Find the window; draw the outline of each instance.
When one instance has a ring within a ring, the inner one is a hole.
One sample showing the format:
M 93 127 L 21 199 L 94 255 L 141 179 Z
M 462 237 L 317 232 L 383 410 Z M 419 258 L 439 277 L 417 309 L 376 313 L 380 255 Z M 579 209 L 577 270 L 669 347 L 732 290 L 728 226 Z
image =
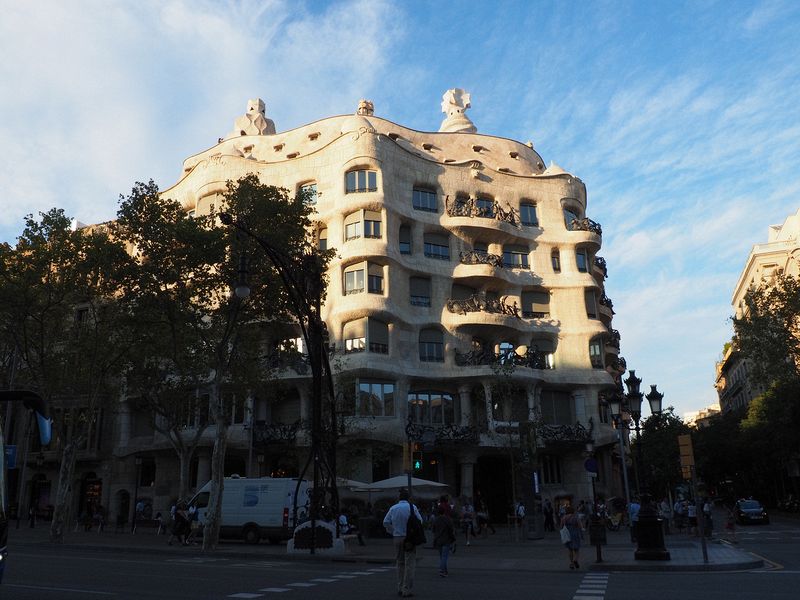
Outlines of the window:
M 585 292 L 585 302 L 587 314 L 587 317 L 591 319 L 596 319 L 598 314 L 597 307 L 596 295 L 595 290 L 591 289 L 587 289 Z
M 449 241 L 447 236 L 442 234 L 428 233 L 424 237 L 424 253 L 426 257 L 442 260 L 449 260 L 450 256 Z
M 365 318 L 345 323 L 343 330 L 344 347 L 345 353 L 362 352 L 366 350 L 366 335 L 368 320 Z
M 560 457 L 553 455 L 542 455 L 541 460 L 541 479 L 544 484 L 558 484 L 562 483 Z
M 599 412 L 599 416 L 601 423 L 608 424 L 610 421 L 610 412 L 609 405 L 605 398 L 601 396 L 599 400 L 599 407 L 598 405 Z
M 537 361 L 533 364 L 529 364 L 530 368 L 543 369 L 555 369 L 554 355 L 555 349 L 555 343 L 550 338 L 534 337 L 528 347 L 528 355 L 532 354 L 537 357 Z
M 354 239 L 361 238 L 363 230 L 362 223 L 362 211 L 358 211 L 350 214 L 346 217 L 344 222 L 345 226 L 345 242 Z
M 402 225 L 399 229 L 399 250 L 401 254 L 411 254 L 412 250 L 411 243 L 411 228 L 407 225 Z
M 473 296 L 477 294 L 478 290 L 472 287 L 454 283 L 451 288 L 451 299 L 456 300 L 467 300 Z
M 515 344 L 505 341 L 499 344 L 499 360 L 501 364 L 512 364 L 516 353 Z
M 551 262 L 554 273 L 561 273 L 560 256 L 560 252 L 558 248 L 554 248 L 551 253 Z
M 383 267 L 380 265 L 370 264 L 368 267 L 368 293 L 383 294 L 384 289 L 383 286 Z
M 540 408 L 542 417 L 544 424 L 555 425 L 571 425 L 575 423 L 572 414 L 572 398 L 569 392 L 557 390 L 543 390 L 541 396 Z
M 350 171 L 346 173 L 346 193 L 355 193 L 372 192 L 377 191 L 377 172 L 373 170 L 362 169 Z
M 579 216 L 574 212 L 568 209 L 564 208 L 563 212 L 565 224 L 567 230 L 572 231 L 573 229 L 573 221 L 579 220 Z
M 421 330 L 419 336 L 419 353 L 420 361 L 425 362 L 444 362 L 443 343 L 443 335 L 441 331 L 437 329 L 430 328 Z
M 368 318 L 368 345 L 369 351 L 373 353 L 388 354 L 389 350 L 389 335 L 388 324 L 382 321 L 372 318 Z
M 319 251 L 327 251 L 329 247 L 328 246 L 328 232 L 327 228 L 321 228 L 319 234 Z
M 312 183 L 307 183 L 300 186 L 300 191 L 306 202 L 312 204 L 316 204 L 318 197 L 317 186 L 316 182 L 310 182 Z
M 528 248 L 521 246 L 516 246 L 506 245 L 503 250 L 503 262 L 505 267 L 510 268 L 528 268 L 529 264 L 528 259 Z
M 357 403 L 356 410 L 358 416 L 366 417 L 379 416 L 394 416 L 395 412 L 395 386 L 394 382 L 369 379 L 359 379 L 357 383 Z
M 522 314 L 523 318 L 547 318 L 550 314 L 549 304 L 550 300 L 550 294 L 546 291 L 523 291 L 521 296 Z
M 578 249 L 576 252 L 576 262 L 578 271 L 584 273 L 588 271 L 588 264 L 587 251 L 584 249 Z
M 600 339 L 592 339 L 589 344 L 589 352 L 590 360 L 592 367 L 600 369 L 604 368 L 602 350 L 602 343 Z
M 490 198 L 484 197 L 480 197 L 476 199 L 477 216 L 487 218 L 494 218 L 495 206 L 494 200 Z
M 414 422 L 427 425 L 448 425 L 455 423 L 454 405 L 453 398 L 451 394 L 445 392 L 431 391 L 413 391 L 408 394 L 408 412 Z
M 414 188 L 412 194 L 412 205 L 414 209 L 432 212 L 438 212 L 438 204 L 436 194 L 432 191 L 424 189 Z
M 520 221 L 523 226 L 538 226 L 538 220 L 536 212 L 536 204 L 522 203 L 520 206 Z
M 473 251 L 484 255 L 488 254 L 488 247 L 486 243 L 476 241 L 473 245 Z
M 410 293 L 410 304 L 413 306 L 420 306 L 427 307 L 431 306 L 431 281 L 429 278 L 417 277 L 410 277 L 409 283 Z
M 364 268 L 350 268 L 352 269 L 345 272 L 345 285 L 344 294 L 347 295 L 364 292 Z
M 379 212 L 369 211 L 365 211 L 364 232 L 364 237 L 377 239 L 381 238 L 381 215 Z

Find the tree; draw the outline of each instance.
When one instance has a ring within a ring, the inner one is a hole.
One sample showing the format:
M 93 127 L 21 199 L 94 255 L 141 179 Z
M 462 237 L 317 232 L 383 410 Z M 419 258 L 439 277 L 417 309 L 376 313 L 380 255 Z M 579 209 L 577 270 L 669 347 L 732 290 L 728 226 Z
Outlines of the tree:
M 677 437 L 682 434 L 689 433 L 690 429 L 674 411 L 671 406 L 659 414 L 652 415 L 642 422 L 641 438 L 633 441 L 631 450 L 637 457 L 640 450 L 644 464 L 638 464 L 642 488 L 647 490 L 655 497 L 668 496 L 673 487 L 682 480 L 680 465 L 680 458 Z
M 745 357 L 749 359 L 751 364 L 750 378 L 766 387 L 773 382 L 800 381 L 800 292 L 800 279 L 787 275 L 780 275 L 747 292 L 744 299 L 745 305 L 742 318 L 733 318 L 735 333 L 735 342 Z
M 213 550 L 218 542 L 231 397 L 243 398 L 264 380 L 268 371 L 264 351 L 273 324 L 288 320 L 288 299 L 271 264 L 249 239 L 238 236 L 229 228 L 219 226 L 216 213 L 191 219 L 177 202 L 167 199 L 152 182 L 135 186 L 130 196 L 122 201 L 114 233 L 134 250 L 137 260 L 137 277 L 122 293 L 142 326 L 136 339 L 140 347 L 131 371 L 135 383 L 147 389 L 145 395 L 164 423 L 165 415 L 176 418 L 173 424 L 179 424 L 181 393 L 201 385 L 208 390 L 210 423 L 216 427 L 211 462 L 211 490 L 203 542 L 203 550 Z M 261 184 L 255 175 L 250 175 L 229 184 L 221 208 L 248 222 L 249 226 L 288 256 L 295 257 L 316 252 L 316 246 L 310 238 L 312 206 L 301 197 L 291 199 L 285 190 Z M 252 293 L 246 300 L 232 293 L 232 284 L 243 275 L 245 270 Z M 177 429 L 173 426 L 169 437 L 179 445 Z M 154 338 L 163 333 L 163 339 L 154 342 Z
M 77 451 L 86 441 L 89 430 L 96 422 L 101 412 L 109 407 L 111 386 L 119 375 L 128 343 L 120 324 L 124 313 L 113 299 L 118 285 L 129 273 L 129 257 L 122 246 L 110 238 L 103 227 L 73 231 L 69 220 L 61 210 L 53 209 L 35 220 L 32 215 L 27 215 L 24 229 L 15 248 L 5 245 L 0 250 L 0 326 L 7 339 L 13 340 L 18 363 L 17 386 L 24 385 L 38 392 L 53 409 L 60 411 L 62 418 L 54 424 L 56 437 L 62 451 L 58 486 L 50 535 L 52 542 L 62 542 L 71 498 L 73 476 Z

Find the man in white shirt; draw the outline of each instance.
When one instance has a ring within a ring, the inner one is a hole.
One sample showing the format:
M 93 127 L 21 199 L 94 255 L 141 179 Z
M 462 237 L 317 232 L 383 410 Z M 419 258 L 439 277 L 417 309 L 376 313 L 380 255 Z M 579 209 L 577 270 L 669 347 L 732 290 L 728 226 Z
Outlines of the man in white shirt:
M 416 554 L 415 547 L 408 551 L 404 549 L 404 541 L 406 534 L 406 527 L 412 506 L 416 516 L 421 522 L 422 518 L 417 508 L 410 503 L 408 490 L 404 488 L 399 491 L 399 500 L 388 511 L 383 521 L 384 528 L 393 536 L 396 554 L 398 581 L 398 596 L 405 597 L 413 596 L 412 588 L 415 568 Z

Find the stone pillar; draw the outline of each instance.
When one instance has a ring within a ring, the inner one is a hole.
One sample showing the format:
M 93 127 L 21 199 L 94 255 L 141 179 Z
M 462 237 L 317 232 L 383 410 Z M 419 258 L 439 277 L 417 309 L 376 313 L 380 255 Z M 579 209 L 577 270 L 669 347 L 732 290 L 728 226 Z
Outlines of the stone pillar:
M 400 376 L 396 379 L 395 388 L 395 413 L 401 424 L 400 428 L 403 441 L 405 444 L 405 436 L 406 438 L 405 428 L 408 417 L 408 403 L 407 399 L 410 388 L 410 383 L 407 377 Z
M 461 482 L 460 497 L 465 497 L 473 499 L 474 489 L 474 472 L 475 462 L 474 457 L 463 458 L 460 463 L 461 473 Z
M 528 413 L 528 420 L 532 421 L 536 418 L 539 402 L 539 387 L 536 385 L 531 385 L 526 388 L 526 392 Z
M 495 428 L 492 406 L 492 389 L 491 380 L 483 380 L 482 383 L 484 389 L 485 401 L 485 407 L 487 419 L 487 428 L 489 432 L 493 432 Z
M 472 419 L 471 390 L 471 385 L 461 385 L 458 389 L 460 404 L 460 426 L 470 426 Z
M 129 401 L 125 398 L 121 398 L 119 404 L 118 422 L 119 424 L 119 437 L 117 446 L 121 448 L 127 447 L 130 441 L 131 429 L 131 409 Z

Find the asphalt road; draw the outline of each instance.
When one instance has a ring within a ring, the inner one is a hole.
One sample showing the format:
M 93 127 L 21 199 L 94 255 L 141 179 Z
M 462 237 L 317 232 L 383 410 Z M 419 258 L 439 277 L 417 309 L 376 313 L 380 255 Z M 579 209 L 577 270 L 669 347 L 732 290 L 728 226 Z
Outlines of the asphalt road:
M 201 556 L 169 557 L 141 554 L 84 551 L 40 546 L 17 549 L 0 591 L 1 600 L 215 600 L 279 597 L 300 600 L 364 600 L 397 598 L 394 567 L 373 564 L 240 559 Z M 734 572 L 613 572 L 609 574 L 583 571 L 573 572 L 494 571 L 488 568 L 460 571 L 452 564 L 450 578 L 440 579 L 430 560 L 418 569 L 415 590 L 417 598 L 489 600 L 622 600 L 627 599 L 666 600 L 797 599 L 800 595 L 800 522 L 774 517 L 771 526 L 737 527 L 739 546 L 770 561 L 767 568 L 756 571 Z

